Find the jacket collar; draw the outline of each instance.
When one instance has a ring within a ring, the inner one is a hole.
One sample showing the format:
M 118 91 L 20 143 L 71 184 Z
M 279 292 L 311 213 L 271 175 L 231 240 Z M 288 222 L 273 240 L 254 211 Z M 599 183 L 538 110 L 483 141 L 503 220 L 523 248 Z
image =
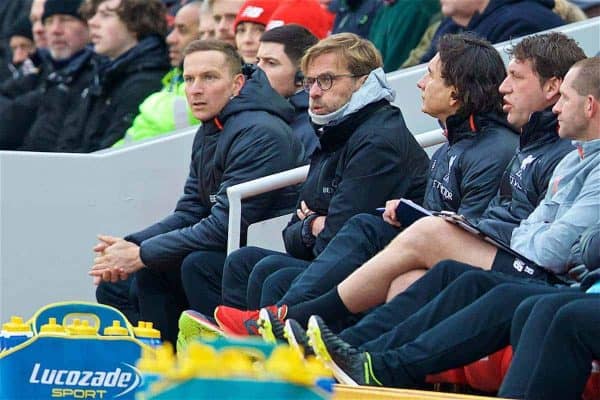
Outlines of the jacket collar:
M 559 138 L 558 133 L 558 122 L 555 114 L 553 114 L 550 108 L 542 111 L 532 113 L 532 114 L 529 120 L 522 128 L 520 139 L 520 148 L 522 149 L 536 143 L 544 143 L 560 139 Z

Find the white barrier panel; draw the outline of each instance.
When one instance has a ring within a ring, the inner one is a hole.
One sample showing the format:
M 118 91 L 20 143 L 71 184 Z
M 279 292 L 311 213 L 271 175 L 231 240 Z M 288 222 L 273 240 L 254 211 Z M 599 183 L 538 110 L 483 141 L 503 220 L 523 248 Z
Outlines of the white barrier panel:
M 94 255 L 92 251 L 97 233 L 123 235 L 144 227 L 171 212 L 182 190 L 188 171 L 194 128 L 130 147 L 89 154 L 29 153 L 19 152 L 0 152 L 0 321 L 5 321 L 14 313 L 28 318 L 38 307 L 51 302 L 67 300 L 95 300 L 93 286 L 87 272 L 91 267 Z

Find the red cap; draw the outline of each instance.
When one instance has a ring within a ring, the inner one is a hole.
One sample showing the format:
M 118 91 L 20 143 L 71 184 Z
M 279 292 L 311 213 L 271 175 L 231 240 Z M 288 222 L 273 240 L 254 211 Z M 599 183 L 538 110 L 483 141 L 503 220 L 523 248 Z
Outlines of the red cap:
M 279 1 L 275 0 L 246 0 L 238 12 L 234 24 L 234 33 L 239 23 L 246 22 L 250 22 L 266 26 L 269 21 L 272 14 L 279 5 Z
M 306 28 L 318 38 L 322 39 L 329 35 L 333 25 L 335 15 L 331 13 L 321 6 L 318 0 L 284 0 L 273 13 L 266 27 L 267 30 L 277 27 L 289 24 L 297 24 Z

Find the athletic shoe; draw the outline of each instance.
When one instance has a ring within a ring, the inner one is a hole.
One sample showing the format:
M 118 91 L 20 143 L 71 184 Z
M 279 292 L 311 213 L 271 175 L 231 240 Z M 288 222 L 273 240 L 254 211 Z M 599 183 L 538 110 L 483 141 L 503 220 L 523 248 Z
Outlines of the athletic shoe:
M 374 375 L 370 355 L 366 352 L 362 352 L 340 339 L 333 333 L 329 329 L 320 317 L 316 316 L 310 316 L 307 333 L 309 338 L 309 342 L 318 358 L 322 360 L 332 371 L 335 377 L 340 383 L 348 385 L 354 385 L 383 386 Z
M 314 356 L 315 354 L 312 348 L 309 343 L 309 339 L 305 331 L 302 327 L 297 321 L 292 319 L 288 319 L 285 323 L 284 331 L 284 335 L 288 342 L 290 346 L 296 350 L 303 358 L 310 356 Z
M 278 317 L 267 308 L 262 308 L 259 313 L 259 317 L 257 321 L 258 329 L 260 334 L 265 341 L 269 343 L 276 343 L 279 341 L 285 341 L 284 330 L 284 322 L 277 318 Z
M 177 341 L 177 351 L 179 352 L 183 350 L 189 343 L 198 339 L 213 339 L 222 336 L 227 336 L 226 332 L 212 322 L 205 316 L 198 312 L 192 310 L 188 310 L 181 313 L 179 320 L 179 331 Z
M 215 308 L 214 317 L 218 324 L 223 330 L 240 336 L 259 335 L 257 321 L 259 317 L 259 310 L 244 311 L 233 307 L 223 306 L 219 306 Z M 266 308 L 272 312 L 282 321 L 287 313 L 287 306 L 278 307 L 274 305 Z

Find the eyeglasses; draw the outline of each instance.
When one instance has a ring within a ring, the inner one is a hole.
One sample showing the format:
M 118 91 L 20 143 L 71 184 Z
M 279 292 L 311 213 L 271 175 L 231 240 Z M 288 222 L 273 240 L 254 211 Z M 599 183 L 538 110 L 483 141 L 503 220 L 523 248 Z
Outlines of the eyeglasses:
M 364 75 L 342 74 L 337 75 L 327 74 L 323 74 L 316 77 L 305 77 L 303 80 L 303 87 L 306 92 L 310 92 L 310 91 L 316 81 L 319 88 L 324 91 L 331 89 L 335 80 L 342 77 L 347 77 L 356 78 Z

